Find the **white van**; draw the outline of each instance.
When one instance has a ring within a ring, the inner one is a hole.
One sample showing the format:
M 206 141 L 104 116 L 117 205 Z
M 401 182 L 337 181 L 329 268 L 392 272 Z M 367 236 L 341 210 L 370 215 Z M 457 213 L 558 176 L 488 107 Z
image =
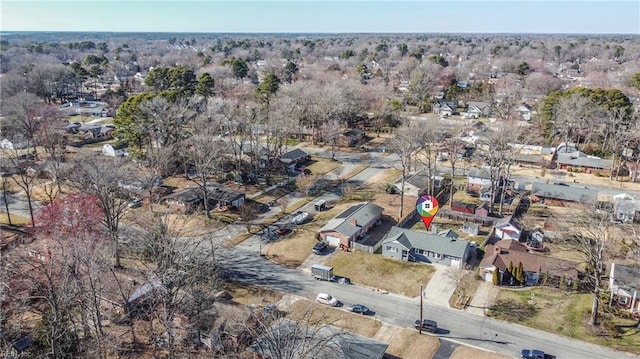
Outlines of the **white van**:
M 323 293 L 319 293 L 316 298 L 316 302 L 334 307 L 338 305 L 338 300 L 330 295 L 331 294 Z

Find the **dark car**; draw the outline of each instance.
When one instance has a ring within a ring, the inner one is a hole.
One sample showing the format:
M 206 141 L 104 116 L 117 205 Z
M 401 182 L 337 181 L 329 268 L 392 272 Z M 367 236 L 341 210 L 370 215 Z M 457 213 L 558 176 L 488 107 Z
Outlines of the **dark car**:
M 316 243 L 313 248 L 312 251 L 314 254 L 319 254 L 323 252 L 327 247 L 328 249 L 328 242 L 324 241 L 319 241 L 321 242 Z
M 360 304 L 351 304 L 346 308 L 350 311 L 354 313 L 357 313 L 365 315 L 365 314 L 369 313 L 369 308 L 364 305 Z
M 543 351 L 534 349 L 522 349 L 521 352 L 521 358 L 524 359 L 543 359 L 545 358 L 545 354 Z
M 422 320 L 422 323 L 418 318 L 414 323 L 414 327 L 419 330 L 425 331 L 433 333 L 436 333 L 438 330 L 437 322 L 430 320 L 426 319 Z
M 282 227 L 276 230 L 276 234 L 283 236 L 288 234 L 292 232 L 292 230 L 290 228 L 286 227 Z

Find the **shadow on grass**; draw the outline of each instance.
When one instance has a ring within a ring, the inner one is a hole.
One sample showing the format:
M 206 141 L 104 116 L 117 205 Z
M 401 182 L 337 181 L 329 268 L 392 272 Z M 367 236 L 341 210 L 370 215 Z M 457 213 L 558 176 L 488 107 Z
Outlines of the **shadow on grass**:
M 488 315 L 495 318 L 513 322 L 521 322 L 533 317 L 538 313 L 538 309 L 534 306 L 529 304 L 518 302 L 512 299 L 500 299 L 492 306 L 489 309 Z

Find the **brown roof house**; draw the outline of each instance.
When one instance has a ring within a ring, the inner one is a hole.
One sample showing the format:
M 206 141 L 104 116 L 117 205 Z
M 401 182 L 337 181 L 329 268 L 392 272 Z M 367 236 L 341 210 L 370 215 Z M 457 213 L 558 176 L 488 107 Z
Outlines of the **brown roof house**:
M 480 264 L 480 275 L 486 281 L 492 281 L 494 271 L 498 270 L 500 275 L 499 278 L 500 284 L 513 285 L 515 278 L 509 274 L 507 270 L 511 263 L 515 269 L 522 263 L 525 279 L 525 285 L 531 286 L 536 285 L 541 281 L 544 275 L 548 275 L 550 279 L 555 278 L 565 278 L 569 284 L 572 280 L 577 280 L 579 274 L 577 269 L 578 263 L 529 253 L 525 245 L 516 241 L 506 239 L 485 247 L 485 254 Z
M 609 278 L 609 286 L 611 293 L 609 304 L 611 306 L 618 306 L 624 308 L 629 309 L 632 314 L 640 314 L 640 268 L 621 265 L 621 264 L 612 263 Z
M 365 202 L 352 205 L 329 221 L 320 230 L 320 237 L 334 247 L 348 248 L 352 247 L 354 242 L 364 238 L 366 233 L 373 228 L 376 224 L 380 223 L 383 209 L 372 202 Z

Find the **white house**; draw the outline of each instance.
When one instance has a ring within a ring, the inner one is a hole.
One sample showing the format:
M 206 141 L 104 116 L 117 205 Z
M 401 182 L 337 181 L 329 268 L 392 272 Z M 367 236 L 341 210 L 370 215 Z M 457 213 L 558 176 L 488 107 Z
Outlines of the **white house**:
M 493 237 L 501 240 L 505 239 L 509 239 L 519 241 L 522 234 L 523 228 L 514 220 L 513 216 L 509 216 L 499 220 L 494 224 L 494 230 Z
M 102 153 L 107 156 L 114 157 L 118 157 L 126 155 L 128 147 L 129 146 L 125 143 L 121 143 L 117 144 L 107 144 L 103 145 L 102 149 Z

